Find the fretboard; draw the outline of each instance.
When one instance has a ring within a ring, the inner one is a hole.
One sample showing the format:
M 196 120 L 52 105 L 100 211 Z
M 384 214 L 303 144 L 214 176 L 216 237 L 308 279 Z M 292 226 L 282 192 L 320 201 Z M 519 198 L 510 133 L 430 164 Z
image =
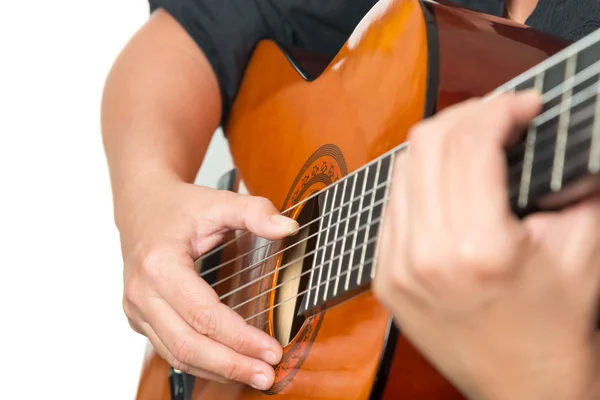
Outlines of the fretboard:
M 321 217 L 316 249 L 305 295 L 299 312 L 302 313 L 320 306 L 331 300 L 369 284 L 374 276 L 376 256 L 380 223 L 388 195 L 388 189 L 391 178 L 391 167 L 395 151 L 381 157 L 323 191 L 318 198 Z
M 550 193 L 563 191 L 568 185 L 590 174 L 596 174 L 600 169 L 600 122 L 597 117 L 600 113 L 600 104 L 598 97 L 600 90 L 600 30 L 573 45 L 549 60 L 501 88 L 498 92 L 535 88 L 543 94 L 544 102 L 543 111 L 532 123 L 524 136 L 523 141 L 508 151 L 508 180 L 511 205 L 516 212 L 523 214 L 537 208 L 537 200 Z
M 500 87 L 494 94 L 535 88 L 543 94 L 544 102 L 543 111 L 531 124 L 518 144 L 507 151 L 508 189 L 510 204 L 515 214 L 524 215 L 537 209 L 537 200 L 550 193 L 563 191 L 572 183 L 600 171 L 600 105 L 598 99 L 600 91 L 600 29 L 529 71 Z M 304 313 L 367 286 L 375 275 L 380 222 L 384 213 L 389 190 L 394 155 L 408 145 L 403 144 L 329 187 L 320 194 L 319 201 L 321 218 L 317 246 L 309 279 L 299 312 Z

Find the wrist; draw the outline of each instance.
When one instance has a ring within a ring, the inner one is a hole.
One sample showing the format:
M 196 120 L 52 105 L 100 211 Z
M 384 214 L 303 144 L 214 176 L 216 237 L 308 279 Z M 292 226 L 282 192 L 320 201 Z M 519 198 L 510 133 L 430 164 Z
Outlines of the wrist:
M 471 386 L 465 386 L 465 395 L 471 400 L 596 400 L 600 399 L 600 352 L 596 349 L 589 349 L 578 354 L 574 353 L 570 356 L 558 358 L 555 362 L 546 362 L 533 368 L 524 369 L 498 365 L 493 374 L 486 375 L 491 379 L 481 379 L 478 383 Z
M 113 195 L 114 217 L 116 226 L 120 231 L 127 223 L 133 214 L 138 210 L 143 209 L 145 204 L 151 199 L 159 196 L 159 192 L 166 190 L 173 185 L 188 183 L 174 171 L 163 165 L 149 164 L 137 170 L 121 171 L 119 176 L 113 179 Z

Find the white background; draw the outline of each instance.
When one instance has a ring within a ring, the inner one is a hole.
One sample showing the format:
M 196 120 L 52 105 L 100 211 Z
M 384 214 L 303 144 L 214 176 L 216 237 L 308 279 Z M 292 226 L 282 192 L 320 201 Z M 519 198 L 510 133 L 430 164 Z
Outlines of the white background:
M 42 399 L 129 400 L 135 397 L 146 340 L 129 329 L 121 307 L 122 273 L 118 233 L 113 224 L 111 194 L 99 127 L 100 100 L 105 77 L 117 54 L 129 38 L 149 18 L 146 0 L 62 1 L 3 1 L 0 10 L 0 399 Z M 207 160 L 198 177 L 198 183 L 212 185 L 231 163 L 222 140 L 218 134 L 211 146 Z

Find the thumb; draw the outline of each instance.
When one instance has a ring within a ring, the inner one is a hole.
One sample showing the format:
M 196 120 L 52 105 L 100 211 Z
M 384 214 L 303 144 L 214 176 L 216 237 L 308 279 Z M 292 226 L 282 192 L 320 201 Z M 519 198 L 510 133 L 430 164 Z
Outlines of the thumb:
M 224 191 L 219 193 L 219 198 L 212 198 L 213 204 L 207 217 L 215 226 L 216 230 L 247 230 L 256 235 L 266 239 L 273 240 L 280 239 L 294 233 L 299 229 L 299 225 L 295 220 L 282 215 L 269 199 L 261 197 L 245 195 Z

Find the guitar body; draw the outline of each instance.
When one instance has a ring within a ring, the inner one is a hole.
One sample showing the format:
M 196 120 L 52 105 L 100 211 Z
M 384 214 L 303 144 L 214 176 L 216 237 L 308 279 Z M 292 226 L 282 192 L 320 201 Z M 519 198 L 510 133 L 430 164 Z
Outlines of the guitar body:
M 227 188 L 268 198 L 282 210 L 286 210 L 405 141 L 412 125 L 442 109 L 474 96 L 482 96 L 563 48 L 568 44 L 511 22 L 443 4 L 408 0 L 381 0 L 362 22 L 333 61 L 297 52 L 285 52 L 271 41 L 258 44 L 225 129 L 236 168 Z M 266 242 L 248 235 L 212 258 L 215 265 L 230 260 L 238 259 L 209 277 L 214 283 L 236 272 L 238 277 L 216 288 L 221 296 L 259 276 L 259 281 L 243 288 L 223 301 L 233 306 L 247 301 L 238 311 L 253 324 L 282 339 L 285 345 L 282 363 L 276 367 L 276 383 L 266 394 L 241 385 L 224 385 L 196 379 L 188 394 L 173 398 L 200 400 L 243 400 L 276 398 L 282 400 L 317 399 L 329 400 L 406 399 L 450 400 L 463 398 L 404 338 L 392 323 L 389 315 L 367 290 L 355 293 L 331 306 L 326 306 L 305 314 L 297 321 L 297 308 L 274 307 L 281 302 L 283 286 L 277 290 L 268 290 L 287 280 L 278 270 L 291 256 L 281 253 L 254 268 L 247 269 L 254 262 L 288 245 L 288 240 L 260 250 Z M 138 391 L 138 400 L 170 400 L 169 365 L 151 350 L 146 359 Z M 293 216 L 299 219 L 305 207 L 296 207 Z M 210 264 L 200 266 L 205 271 Z

